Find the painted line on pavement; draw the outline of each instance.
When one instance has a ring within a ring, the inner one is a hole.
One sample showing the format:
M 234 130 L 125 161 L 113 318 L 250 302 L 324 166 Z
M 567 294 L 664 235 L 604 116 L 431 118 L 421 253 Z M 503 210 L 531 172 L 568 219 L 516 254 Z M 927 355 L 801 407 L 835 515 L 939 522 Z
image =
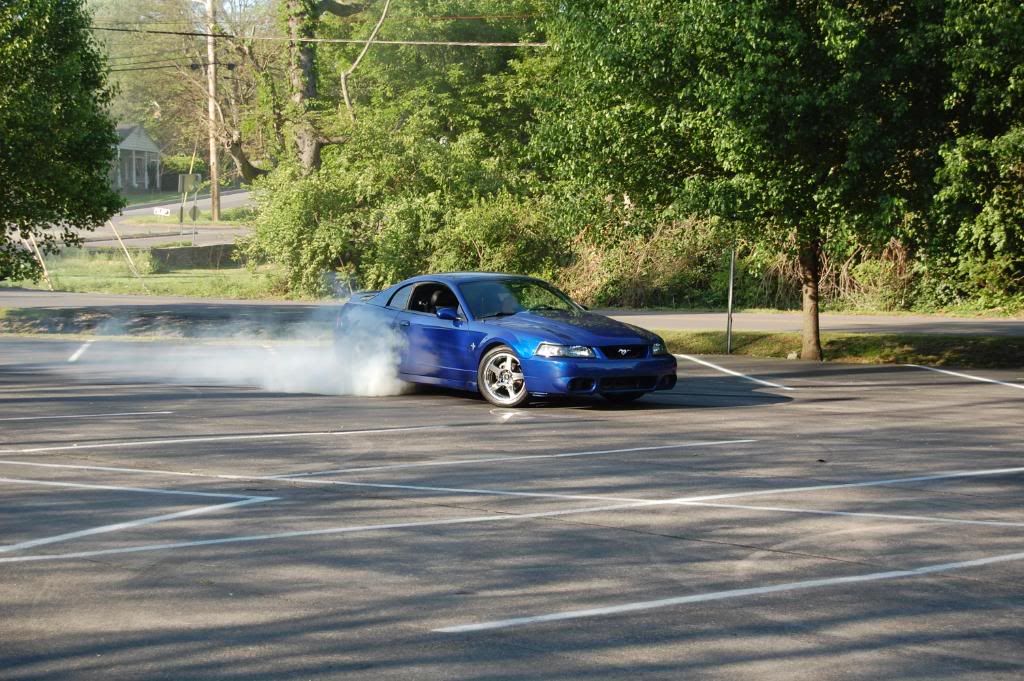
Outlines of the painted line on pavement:
M 88 414 L 64 415 L 33 416 L 29 417 L 16 417 L 0 418 L 0 421 L 6 422 L 13 421 L 29 421 L 44 420 L 67 419 L 81 419 L 111 417 L 141 416 L 156 415 L 169 415 L 175 413 L 172 411 L 145 411 L 141 412 L 124 412 L 110 413 Z
M 491 422 L 485 423 L 475 423 L 430 425 L 358 430 L 287 432 L 267 433 L 243 435 L 210 436 L 111 442 L 87 442 L 79 444 L 0 450 L 0 453 L 15 454 L 81 450 L 138 448 L 152 446 L 168 446 L 212 442 L 224 442 L 283 439 L 309 437 L 336 437 L 449 429 L 467 427 L 494 426 Z
M 90 347 L 94 341 L 92 340 L 88 340 L 83 343 L 67 360 L 68 363 L 74 363 L 78 361 Z
M 678 443 L 667 445 L 573 452 L 551 454 L 492 457 L 469 459 L 448 459 L 433 461 L 335 469 L 323 471 L 296 473 L 276 477 L 280 479 L 290 479 L 335 474 L 441 466 L 454 466 L 468 464 L 491 463 L 577 457 L 639 452 L 721 445 L 755 443 L 755 439 L 739 439 L 735 440 L 724 440 Z
M 970 471 L 954 471 L 911 477 L 886 479 L 847 483 L 838 483 L 751 491 L 679 498 L 678 501 L 708 501 L 733 498 L 809 492 L 825 490 L 892 485 L 969 477 L 977 477 L 1020 473 L 1024 471 L 1024 466 L 1013 468 L 989 469 Z
M 270 497 L 254 497 L 221 504 L 204 506 L 177 512 L 95 527 L 79 531 L 30 540 L 10 545 L 0 546 L 0 553 L 7 553 L 71 540 L 83 537 L 114 532 L 126 529 L 142 527 L 181 518 L 210 513 L 264 502 L 277 499 Z
M 910 364 L 904 364 L 903 366 L 921 369 L 933 372 L 971 380 L 993 384 L 1024 390 L 1024 385 L 1001 381 L 994 379 L 941 369 L 924 365 Z
M 644 508 L 671 505 L 704 505 L 695 502 L 709 497 L 682 497 L 668 500 L 630 500 L 610 505 L 579 507 L 549 511 L 513 514 L 499 514 L 448 519 L 442 520 L 339 527 L 268 534 L 240 536 L 69 553 L 11 557 L 0 557 L 0 563 L 44 561 L 85 558 L 115 554 L 170 550 L 202 546 L 265 541 L 297 537 L 407 529 L 436 526 L 502 522 Z M 801 488 L 788 488 L 784 491 L 831 489 L 846 486 L 862 486 L 893 484 L 897 482 L 911 480 L 917 481 L 1021 472 L 1024 468 L 977 471 L 965 471 L 912 478 L 890 479 L 842 485 L 816 486 Z M 578 498 L 616 500 L 611 497 L 512 492 L 496 490 L 470 490 L 389 485 L 388 488 L 401 487 L 421 490 L 452 491 L 500 495 L 560 498 Z M 113 469 L 124 471 L 202 477 L 261 480 L 274 478 L 246 476 L 212 476 L 200 474 L 132 469 Z M 339 484 L 363 487 L 384 487 L 378 484 L 298 479 L 289 482 L 304 482 L 316 484 Z M 952 523 L 957 521 L 949 518 L 933 519 L 925 517 L 912 519 Z M 987 521 L 968 521 L 964 524 L 991 524 Z M 764 490 L 748 493 L 748 495 L 763 494 Z M 729 497 L 744 496 L 744 493 L 736 493 Z M 50 466 L 61 466 L 56 464 L 35 464 Z M 896 516 L 892 519 L 910 519 Z M 841 512 L 824 512 L 829 515 Z M 75 468 L 97 468 L 77 466 Z
M 191 491 L 132 487 L 79 483 L 0 477 L 0 483 L 20 484 L 108 491 L 119 491 L 165 495 L 236 499 L 255 499 L 270 500 L 270 497 L 259 497 L 248 495 Z
M 87 558 L 109 555 L 169 550 L 194 547 L 265 541 L 301 537 L 411 529 L 426 527 L 512 521 L 612 510 L 636 506 L 636 504 L 619 504 L 613 505 L 519 514 L 500 514 L 455 518 L 443 520 L 338 527 L 220 538 L 87 551 L 69 553 L 6 557 L 0 557 L 0 563 L 35 562 Z
M 780 389 L 788 391 L 796 390 L 796 388 L 786 386 L 750 376 L 732 370 L 687 354 L 676 354 L 673 356 L 712 368 L 718 371 L 766 386 Z
M 950 471 L 911 477 L 891 478 L 845 483 L 833 483 L 719 494 L 658 499 L 642 499 L 601 495 L 579 495 L 478 488 L 465 488 L 359 482 L 313 478 L 282 478 L 278 476 L 263 476 L 228 474 L 214 474 L 174 471 L 159 469 L 145 469 L 31 462 L 11 460 L 0 460 L 0 465 L 7 465 L 115 472 L 243 481 L 273 481 L 301 484 L 409 490 L 499 496 L 565 499 L 582 499 L 629 502 L 639 506 L 676 504 L 682 502 L 698 502 L 781 494 L 796 494 L 826 490 L 865 487 L 871 487 L 961 478 L 1016 474 L 1024 471 L 1024 467 L 972 470 Z
M 815 579 L 758 587 L 735 589 L 594 608 L 565 611 L 540 615 L 466 624 L 440 628 L 433 631 L 443 633 L 467 633 L 511 628 L 550 622 L 572 620 L 652 610 L 675 606 L 810 589 L 923 576 L 1007 562 L 1024 560 L 1024 552 L 993 556 L 973 560 L 931 565 L 903 570 L 894 570 L 841 577 Z
M 959 524 L 1004 527 L 1024 527 L 1024 522 L 964 519 L 941 516 L 923 516 L 899 514 L 891 514 L 871 512 L 835 511 L 785 507 L 778 507 L 702 502 L 690 502 L 678 501 L 678 505 L 757 511 L 831 516 L 880 519 L 947 524 Z

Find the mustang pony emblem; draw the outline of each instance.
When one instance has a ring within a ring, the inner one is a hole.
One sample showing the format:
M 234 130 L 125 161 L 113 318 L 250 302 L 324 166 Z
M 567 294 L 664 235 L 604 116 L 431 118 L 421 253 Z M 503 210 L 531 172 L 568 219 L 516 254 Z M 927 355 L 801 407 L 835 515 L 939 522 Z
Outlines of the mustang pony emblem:
M 626 356 L 630 352 L 629 348 L 620 348 L 616 351 L 622 356 Z

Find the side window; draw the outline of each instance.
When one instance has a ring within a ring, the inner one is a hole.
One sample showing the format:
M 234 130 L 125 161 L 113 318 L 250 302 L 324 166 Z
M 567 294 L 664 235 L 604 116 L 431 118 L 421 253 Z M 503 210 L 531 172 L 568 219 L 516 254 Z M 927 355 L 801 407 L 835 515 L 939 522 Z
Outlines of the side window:
M 415 286 L 414 283 L 403 287 L 393 294 L 388 304 L 388 307 L 404 310 L 408 307 L 409 300 Z
M 407 306 L 410 311 L 434 315 L 438 307 L 447 307 L 460 308 L 458 300 L 454 293 L 445 285 L 436 283 L 427 283 L 417 286 Z

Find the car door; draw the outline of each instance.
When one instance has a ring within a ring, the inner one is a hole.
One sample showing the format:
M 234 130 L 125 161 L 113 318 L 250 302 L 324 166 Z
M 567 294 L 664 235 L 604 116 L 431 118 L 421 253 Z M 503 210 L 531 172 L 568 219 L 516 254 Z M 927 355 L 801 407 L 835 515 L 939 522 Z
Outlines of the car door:
M 465 316 L 461 311 L 457 320 L 440 319 L 436 315 L 436 307 L 459 307 L 458 299 L 449 287 L 440 282 L 426 282 L 417 284 L 408 302 L 407 309 L 398 315 L 399 329 L 405 333 L 406 347 L 400 372 L 434 380 L 428 381 L 461 387 L 475 379 L 475 367 L 468 366 L 473 363 L 470 347 L 472 333 L 466 330 Z

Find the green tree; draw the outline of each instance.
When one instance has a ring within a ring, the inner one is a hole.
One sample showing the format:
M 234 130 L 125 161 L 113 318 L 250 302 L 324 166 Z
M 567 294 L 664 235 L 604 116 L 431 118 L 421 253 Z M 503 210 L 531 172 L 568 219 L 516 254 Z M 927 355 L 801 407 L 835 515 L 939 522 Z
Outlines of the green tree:
M 123 204 L 109 184 L 109 172 L 115 156 L 116 132 L 106 110 L 112 95 L 105 76 L 106 66 L 89 30 L 90 19 L 81 0 L 11 0 L 0 5 L 0 223 L 4 229 L 0 249 L 0 278 L 37 276 L 36 265 L 23 242 L 35 237 L 44 252 L 56 252 L 60 241 L 70 245 L 79 242 L 78 230 L 89 230 L 111 217 Z
M 578 177 L 632 188 L 635 200 L 646 200 L 712 216 L 753 239 L 793 244 L 802 275 L 804 317 L 803 357 L 821 359 L 818 319 L 822 251 L 829 242 L 885 242 L 928 202 L 936 142 L 941 131 L 944 72 L 940 52 L 942 5 L 938 0 L 903 3 L 804 2 L 797 0 L 599 0 L 557 5 L 555 32 L 565 57 L 557 88 L 584 93 L 583 107 L 553 106 L 551 145 L 567 139 L 578 153 L 559 165 Z
M 954 134 L 941 148 L 943 165 L 936 177 L 940 188 L 936 195 L 933 216 L 934 230 L 927 241 L 931 254 L 951 264 L 967 295 L 986 297 L 988 304 L 998 304 L 1007 293 L 1024 291 L 1024 6 L 1016 0 L 953 0 L 948 3 L 945 30 L 947 41 L 946 59 L 951 70 L 951 86 L 947 102 Z

